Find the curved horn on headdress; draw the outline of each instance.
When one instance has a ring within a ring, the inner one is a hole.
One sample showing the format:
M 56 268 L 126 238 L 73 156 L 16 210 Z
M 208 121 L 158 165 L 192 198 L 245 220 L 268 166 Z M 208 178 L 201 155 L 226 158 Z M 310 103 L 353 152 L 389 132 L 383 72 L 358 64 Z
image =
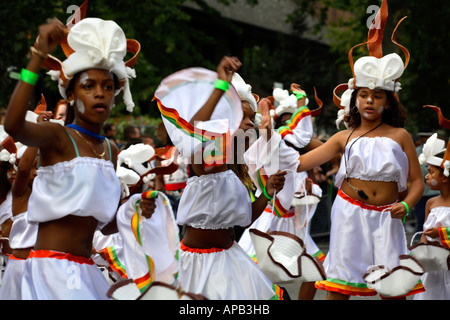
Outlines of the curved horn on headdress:
M 377 58 L 382 58 L 383 55 L 382 44 L 384 33 L 385 28 L 388 15 L 388 10 L 387 1 L 383 0 L 380 8 L 369 30 L 367 47 L 368 45 L 369 54 Z
M 406 69 L 406 68 L 409 63 L 410 58 L 410 54 L 406 47 L 403 47 L 405 46 L 399 44 L 396 40 L 396 35 L 397 29 L 399 26 L 407 17 L 405 16 L 398 22 L 392 34 L 391 41 L 401 49 L 405 56 L 404 69 Z
M 7 136 L 1 143 L 2 147 L 7 150 L 10 154 L 16 154 L 17 152 L 17 147 L 14 140 L 11 136 Z
M 47 110 L 47 106 L 45 98 L 43 94 L 41 94 L 41 99 L 39 104 L 38 104 L 34 110 L 35 113 L 39 113 L 40 112 L 45 111 Z
M 387 1 L 383 0 L 380 8 L 369 30 L 368 37 L 367 41 L 354 46 L 349 50 L 348 57 L 352 72 L 353 78 L 355 78 L 354 69 L 353 50 L 363 45 L 367 45 L 370 55 L 378 58 L 382 58 L 383 54 L 382 47 L 382 42 L 387 19 L 388 15 L 388 10 Z
M 60 44 L 64 53 L 66 57 L 69 57 L 74 51 L 68 44 L 67 39 L 67 35 L 70 28 L 71 28 L 78 22 L 85 18 L 87 11 L 88 0 L 87 0 L 82 3 L 82 4 L 75 12 L 73 16 L 72 20 L 68 21 L 66 25 L 66 37 L 62 40 Z
M 339 109 L 344 109 L 345 107 L 341 105 L 341 99 L 338 95 L 339 92 L 344 91 L 348 89 L 348 84 L 346 83 L 345 83 L 338 85 L 333 91 L 333 101 Z
M 132 68 L 136 62 L 140 51 L 141 47 L 140 43 L 136 40 L 131 39 L 127 39 L 127 52 L 133 53 L 134 55 L 131 59 L 126 62 L 125 63 L 126 66 Z
M 436 106 L 430 105 L 425 105 L 424 108 L 429 108 L 433 110 L 437 113 L 440 126 L 446 129 L 450 129 L 450 120 L 449 120 L 444 117 L 440 108 Z
M 318 116 L 322 113 L 323 101 L 318 97 L 316 87 L 314 87 L 315 98 L 317 105 L 318 103 L 318 108 L 311 110 L 311 116 L 314 117 Z

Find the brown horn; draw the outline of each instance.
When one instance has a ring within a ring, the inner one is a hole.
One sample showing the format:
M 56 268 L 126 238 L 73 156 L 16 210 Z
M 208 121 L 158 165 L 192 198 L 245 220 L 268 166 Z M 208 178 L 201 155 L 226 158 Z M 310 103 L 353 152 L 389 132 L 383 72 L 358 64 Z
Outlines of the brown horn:
M 315 98 L 317 105 L 318 103 L 318 108 L 314 109 L 316 110 L 311 110 L 311 116 L 314 117 L 318 116 L 322 113 L 323 101 L 318 97 L 316 87 L 314 87 Z
M 446 119 L 443 115 L 440 108 L 436 106 L 430 105 L 425 105 L 424 108 L 429 108 L 433 110 L 437 113 L 440 126 L 446 129 L 450 129 L 450 120 Z

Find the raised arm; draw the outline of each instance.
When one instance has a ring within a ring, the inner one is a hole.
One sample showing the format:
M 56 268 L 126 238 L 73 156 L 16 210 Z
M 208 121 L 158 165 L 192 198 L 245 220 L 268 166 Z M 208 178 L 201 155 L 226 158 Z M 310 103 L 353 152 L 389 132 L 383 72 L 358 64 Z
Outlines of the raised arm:
M 210 97 L 199 111 L 194 115 L 190 121 L 190 124 L 193 125 L 198 121 L 206 121 L 210 119 L 213 112 L 217 104 L 225 91 L 221 89 L 216 87 Z M 217 67 L 218 80 L 226 81 L 230 85 L 232 78 L 233 75 L 242 65 L 238 58 L 234 57 L 230 57 L 224 56 L 221 61 Z
M 18 166 L 17 174 L 15 179 L 12 185 L 12 192 L 13 196 L 18 197 L 22 196 L 29 188 L 30 174 L 35 163 L 38 150 L 38 148 L 34 147 L 28 147 L 25 151 L 20 160 Z
M 317 147 L 310 151 L 304 154 L 300 158 L 300 164 L 298 167 L 298 172 L 311 170 L 315 167 L 327 162 L 331 160 L 341 153 L 342 153 L 345 145 L 345 140 L 348 135 L 347 131 L 340 131 L 334 135 L 327 141 L 323 144 L 317 143 Z
M 63 24 L 57 19 L 53 19 L 50 23 L 40 26 L 37 48 L 37 52 L 33 53 L 26 68 L 22 72 L 21 80 L 18 83 L 11 97 L 6 114 L 4 127 L 7 133 L 11 135 L 15 140 L 31 146 L 39 146 L 44 143 L 49 143 L 48 137 L 50 136 L 48 130 L 42 130 L 42 125 L 48 126 L 48 123 L 43 124 L 38 124 L 25 121 L 25 118 L 33 92 L 35 83 L 43 61 L 46 56 L 54 50 L 64 36 L 65 32 Z

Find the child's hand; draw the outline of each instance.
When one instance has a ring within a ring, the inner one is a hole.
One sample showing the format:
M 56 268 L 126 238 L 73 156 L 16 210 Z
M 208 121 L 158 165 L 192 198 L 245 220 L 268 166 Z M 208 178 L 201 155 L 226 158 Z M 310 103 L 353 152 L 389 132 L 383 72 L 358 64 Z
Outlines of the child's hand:
M 55 18 L 50 20 L 49 20 L 47 24 L 41 25 L 39 28 L 39 35 L 37 41 L 37 48 L 42 54 L 46 55 L 54 51 L 59 44 L 64 38 L 66 35 L 67 31 L 65 27 L 61 21 Z
M 266 186 L 266 190 L 267 194 L 271 197 L 275 194 L 275 190 L 279 191 L 283 189 L 285 181 L 285 179 L 286 171 L 281 171 L 279 170 L 278 172 L 272 175 L 268 178 Z
M 37 122 L 41 122 L 48 121 L 52 118 L 53 112 L 51 111 L 40 111 L 38 114 Z
M 395 203 L 391 208 L 390 214 L 391 212 L 391 218 L 396 219 L 403 219 L 404 217 L 407 213 L 406 207 L 401 203 Z
M 259 101 L 258 106 L 258 110 L 262 117 L 261 122 L 259 126 L 260 131 L 264 129 L 268 130 L 272 129 L 272 120 L 270 115 L 271 103 L 269 99 L 265 98 L 264 98 Z
M 141 213 L 145 218 L 150 219 L 155 211 L 156 207 L 155 199 L 151 199 L 145 198 L 146 199 L 141 199 L 139 205 L 142 213 Z
M 230 57 L 224 56 L 221 61 L 217 67 L 218 78 L 226 81 L 231 84 L 232 77 L 234 73 L 235 72 L 243 65 L 237 57 Z
M 439 233 L 438 228 L 434 227 L 432 228 L 430 228 L 424 231 L 423 235 L 427 236 L 433 239 L 439 237 Z

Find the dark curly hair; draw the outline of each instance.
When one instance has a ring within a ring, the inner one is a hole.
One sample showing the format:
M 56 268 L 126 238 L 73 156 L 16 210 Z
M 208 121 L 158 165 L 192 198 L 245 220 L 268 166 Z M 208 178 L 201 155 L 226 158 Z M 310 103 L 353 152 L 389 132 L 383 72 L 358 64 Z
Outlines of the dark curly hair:
M 398 98 L 390 91 L 385 91 L 387 95 L 387 99 L 389 102 L 389 107 L 384 110 L 382 117 L 382 122 L 395 127 L 399 127 L 403 128 L 405 124 L 407 117 L 407 112 L 406 108 L 402 105 Z M 350 105 L 350 112 L 345 120 L 347 123 L 349 128 L 354 128 L 358 127 L 361 123 L 361 118 L 357 108 L 355 108 L 357 94 L 360 89 L 356 89 L 352 94 Z

